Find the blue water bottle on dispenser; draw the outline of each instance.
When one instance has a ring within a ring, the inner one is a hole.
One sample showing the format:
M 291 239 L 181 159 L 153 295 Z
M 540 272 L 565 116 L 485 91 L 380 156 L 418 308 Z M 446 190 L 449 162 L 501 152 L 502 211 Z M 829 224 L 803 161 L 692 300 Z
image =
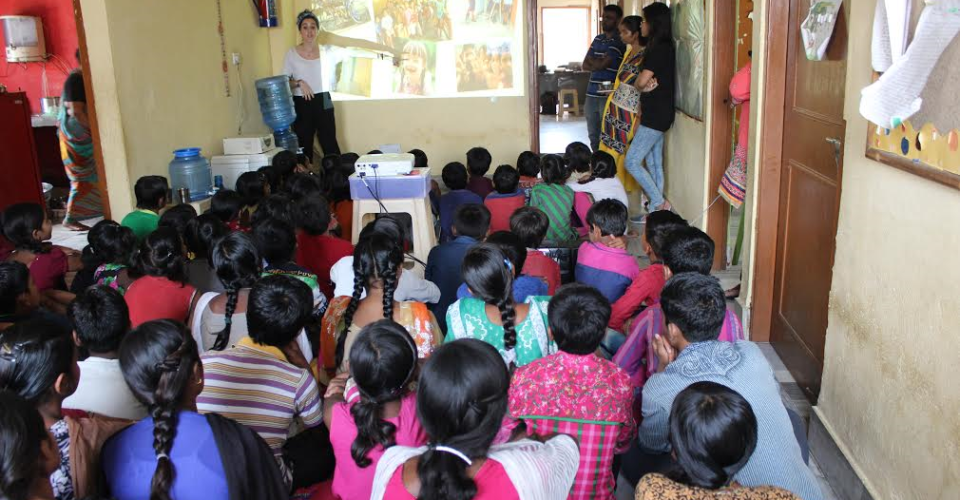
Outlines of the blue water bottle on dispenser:
M 202 156 L 200 147 L 174 150 L 174 158 L 169 165 L 169 177 L 171 189 L 175 195 L 182 188 L 188 189 L 190 202 L 198 201 L 209 197 L 212 190 L 212 174 L 209 162 L 206 158 Z
M 265 124 L 273 130 L 275 141 L 278 147 L 294 152 L 299 148 L 297 136 L 291 131 L 290 127 L 296 119 L 296 115 L 289 77 L 285 75 L 281 75 L 257 80 L 255 84 L 260 110 Z

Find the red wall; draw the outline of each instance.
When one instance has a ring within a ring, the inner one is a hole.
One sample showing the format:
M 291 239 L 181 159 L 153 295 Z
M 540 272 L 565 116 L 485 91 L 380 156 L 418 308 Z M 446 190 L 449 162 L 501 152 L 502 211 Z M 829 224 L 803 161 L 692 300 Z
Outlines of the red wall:
M 78 45 L 77 33 L 72 0 L 3 0 L 0 4 L 0 15 L 24 15 L 41 17 L 42 20 L 47 53 L 56 55 L 71 69 L 79 66 L 74 55 Z M 8 64 L 0 51 L 0 83 L 4 84 L 10 92 L 26 91 L 32 113 L 39 113 L 42 90 L 42 73 L 43 63 Z M 52 96 L 60 96 L 66 75 L 60 68 L 62 64 L 56 64 L 51 61 L 46 63 L 47 83 L 48 94 Z

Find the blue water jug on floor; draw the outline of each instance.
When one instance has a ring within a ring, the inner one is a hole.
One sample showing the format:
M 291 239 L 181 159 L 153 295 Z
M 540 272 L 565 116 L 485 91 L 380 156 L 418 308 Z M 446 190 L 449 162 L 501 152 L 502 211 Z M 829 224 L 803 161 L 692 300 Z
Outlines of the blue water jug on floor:
M 201 148 L 187 148 L 174 150 L 174 158 L 169 165 L 169 181 L 174 196 L 180 188 L 188 188 L 190 195 L 190 202 L 198 201 L 209 197 L 212 190 L 212 174 L 209 161 L 201 155 Z

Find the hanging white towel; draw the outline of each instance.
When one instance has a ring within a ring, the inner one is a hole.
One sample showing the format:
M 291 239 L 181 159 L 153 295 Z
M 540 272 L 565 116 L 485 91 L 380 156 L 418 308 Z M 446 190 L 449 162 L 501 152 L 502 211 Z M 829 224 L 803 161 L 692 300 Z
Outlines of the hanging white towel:
M 885 127 L 897 127 L 905 120 L 918 112 L 922 103 L 920 96 L 932 71 L 943 52 L 960 30 L 960 0 L 940 0 L 926 5 L 920 17 L 912 42 L 902 56 L 894 62 L 877 81 L 862 90 L 860 109 L 860 114 L 872 122 Z

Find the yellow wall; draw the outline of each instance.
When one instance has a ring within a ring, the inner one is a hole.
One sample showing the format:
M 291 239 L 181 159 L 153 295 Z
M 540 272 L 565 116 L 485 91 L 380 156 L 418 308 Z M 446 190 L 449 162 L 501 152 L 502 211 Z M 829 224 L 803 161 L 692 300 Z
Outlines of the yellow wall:
M 692 221 L 698 217 L 703 210 L 706 174 L 706 157 L 707 127 L 705 122 L 693 119 L 681 113 L 676 113 L 674 125 L 667 133 L 664 149 L 664 157 L 666 184 L 666 196 L 679 214 Z M 706 225 L 697 224 L 702 228 Z
M 875 0 L 863 0 L 849 4 L 850 29 L 845 110 L 847 129 L 840 213 L 825 354 L 823 386 L 817 411 L 877 499 L 960 499 L 960 396 L 955 375 L 960 357 L 955 338 L 960 329 L 960 261 L 955 257 L 960 244 L 960 192 L 864 158 L 864 136 L 868 123 L 857 114 L 860 90 L 870 83 L 869 44 L 852 42 L 870 38 Z

